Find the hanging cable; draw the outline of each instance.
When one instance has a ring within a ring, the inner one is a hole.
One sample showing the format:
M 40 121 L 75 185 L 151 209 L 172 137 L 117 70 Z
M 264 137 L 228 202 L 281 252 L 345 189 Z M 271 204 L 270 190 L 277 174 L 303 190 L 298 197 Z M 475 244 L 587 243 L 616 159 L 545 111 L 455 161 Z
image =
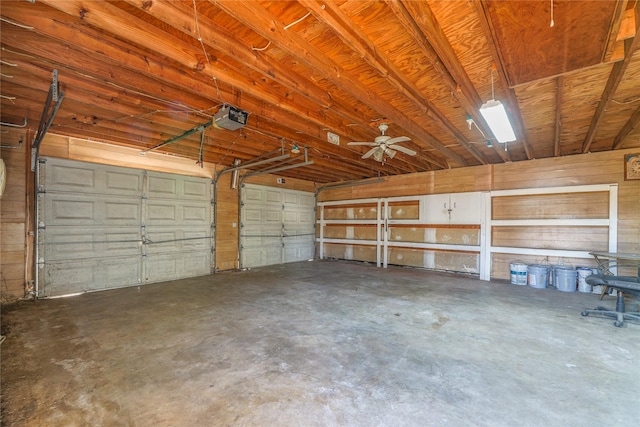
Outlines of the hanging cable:
M 252 50 L 255 51 L 263 51 L 267 49 L 271 44 L 273 42 L 269 41 L 266 46 L 265 46 L 262 48 L 252 47 Z
M 200 142 L 199 155 L 198 162 L 195 163 L 201 167 L 199 168 L 203 168 L 203 148 L 205 131 L 203 128 L 200 133 Z
M 199 41 L 205 56 L 206 61 L 208 66 L 211 73 L 211 76 L 215 84 L 217 95 L 219 99 L 222 99 L 220 91 L 218 84 L 217 79 L 213 72 L 207 51 L 203 42 L 200 30 L 198 18 L 198 14 L 197 9 L 196 0 L 193 0 L 194 15 L 195 27 L 197 35 L 197 40 Z
M 301 22 L 309 16 L 311 15 L 311 12 L 309 12 L 301 18 L 283 27 L 286 30 L 295 25 Z M 324 6 L 321 7 L 324 9 Z
M 35 28 L 33 27 L 21 24 L 3 17 L 0 17 L 0 21 L 8 23 L 24 29 L 34 30 L 33 29 Z

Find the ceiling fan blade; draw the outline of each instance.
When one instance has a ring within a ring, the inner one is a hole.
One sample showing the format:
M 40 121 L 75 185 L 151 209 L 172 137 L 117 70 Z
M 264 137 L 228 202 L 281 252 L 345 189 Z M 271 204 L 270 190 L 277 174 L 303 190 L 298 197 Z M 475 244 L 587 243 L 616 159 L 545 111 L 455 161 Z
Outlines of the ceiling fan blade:
M 362 159 L 366 159 L 372 156 L 375 152 L 379 150 L 379 147 L 374 147 L 362 156 Z
M 394 146 L 394 149 L 410 156 L 414 156 L 418 153 L 417 152 L 411 149 L 398 145 L 399 146 Z
M 391 145 L 400 142 L 410 141 L 411 140 L 409 137 L 403 136 L 399 136 L 401 137 L 390 138 L 389 140 L 385 141 L 386 145 Z
M 360 145 L 373 146 L 378 145 L 374 142 L 350 142 L 346 145 L 355 146 Z

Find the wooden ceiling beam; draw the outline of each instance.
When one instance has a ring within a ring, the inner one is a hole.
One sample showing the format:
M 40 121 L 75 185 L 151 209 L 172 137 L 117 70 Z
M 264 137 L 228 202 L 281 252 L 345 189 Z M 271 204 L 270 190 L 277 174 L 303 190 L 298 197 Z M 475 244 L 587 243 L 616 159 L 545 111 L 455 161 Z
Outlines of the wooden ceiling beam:
M 304 6 L 312 12 L 316 18 L 332 29 L 335 34 L 342 39 L 345 44 L 358 53 L 361 58 L 377 71 L 379 75 L 387 79 L 402 95 L 410 100 L 423 112 L 454 137 L 458 142 L 464 148 L 482 164 L 488 164 L 489 162 L 486 156 L 475 148 L 471 146 L 464 135 L 427 99 L 403 73 L 399 71 L 386 55 L 380 52 L 360 29 L 347 17 L 334 2 L 319 2 L 315 0 L 297 0 Z
M 328 92 L 318 86 L 305 76 L 292 72 L 260 50 L 253 50 L 206 16 L 199 14 L 198 19 L 198 32 L 195 28 L 193 8 L 179 2 L 152 2 L 137 0 L 124 0 L 130 5 L 150 15 L 175 29 L 189 36 L 202 39 L 202 43 L 218 52 L 220 57 L 230 57 L 262 75 L 263 79 L 276 82 L 295 94 L 301 95 L 316 104 L 316 109 L 325 111 L 326 119 L 325 127 L 331 127 L 334 133 L 344 133 L 344 129 L 348 129 L 347 123 L 360 123 L 369 119 L 363 115 L 357 115 L 352 106 L 335 97 L 329 96 Z M 348 136 L 357 139 L 355 135 Z
M 616 47 L 621 26 L 628 3 L 628 0 L 618 0 L 616 2 L 615 11 L 613 15 L 610 28 L 608 34 L 609 34 L 605 48 L 602 55 L 602 62 L 608 62 L 614 53 Z
M 366 119 L 351 113 L 354 109 L 341 104 L 339 100 L 331 98 L 332 105 L 326 104 L 327 93 L 319 88 L 308 79 L 300 75 L 295 75 L 285 69 L 273 60 L 264 61 L 265 55 L 257 51 L 253 53 L 243 44 L 229 35 L 227 31 L 205 16 L 199 16 L 199 33 L 194 29 L 193 20 L 193 9 L 189 9 L 183 4 L 175 2 L 168 3 L 156 2 L 151 3 L 142 1 L 126 0 L 127 3 L 145 12 L 178 30 L 192 37 L 201 37 L 203 43 L 213 48 L 230 54 L 267 78 L 276 81 L 291 90 L 299 91 L 304 90 L 300 93 L 318 104 L 323 108 L 331 107 L 331 111 L 353 122 L 360 122 Z M 346 123 L 339 123 L 335 120 L 325 119 L 325 125 L 340 129 L 347 128 Z M 424 164 L 419 167 L 424 168 Z
M 119 87 L 120 90 L 134 91 L 138 95 L 134 88 L 145 87 L 150 93 L 165 93 L 168 99 L 188 100 L 194 105 L 209 83 L 200 83 L 194 79 L 188 79 L 168 66 L 162 67 L 154 78 L 149 78 L 142 73 L 133 74 L 114 64 L 104 64 L 97 58 L 86 60 L 92 56 L 90 52 L 83 52 L 83 60 L 68 54 L 62 46 L 58 46 L 46 39 L 39 39 L 33 36 L 25 38 L 24 30 L 8 28 L 3 33 L 3 41 L 7 41 L 8 46 L 16 49 L 16 56 L 22 55 L 17 49 L 27 49 L 26 55 L 32 58 L 36 56 L 49 60 L 52 68 L 66 69 L 70 72 L 107 82 L 115 76 L 120 76 L 119 81 L 127 82 L 131 87 Z M 299 122 L 296 115 L 277 115 L 277 111 L 269 107 L 268 112 L 271 116 L 276 117 L 279 124 L 294 129 L 301 129 L 308 135 L 313 135 L 314 131 L 307 124 L 303 125 Z M 354 150 L 345 150 L 324 142 L 322 149 L 359 162 L 361 154 Z M 251 98 L 245 96 L 244 100 L 257 114 L 253 117 L 258 117 L 264 109 L 260 104 L 251 105 Z M 152 58 L 147 58 L 148 64 L 154 63 Z M 324 132 L 317 130 L 316 134 L 324 136 Z M 178 84 L 179 89 L 171 89 Z M 205 108 L 201 105 L 194 108 Z M 411 167 L 408 172 L 414 171 Z M 3 13 L 8 12 L 4 8 Z
M 526 136 L 526 129 L 523 124 L 522 115 L 519 108 L 519 104 L 514 90 L 509 85 L 509 81 L 504 66 L 504 62 L 501 53 L 497 47 L 495 42 L 496 38 L 492 23 L 487 10 L 485 10 L 486 5 L 483 0 L 472 0 L 476 8 L 480 23 L 486 36 L 487 45 L 492 54 L 493 62 L 496 64 L 497 72 L 499 76 L 498 82 L 507 98 L 505 101 L 507 112 L 514 126 L 516 135 L 523 145 L 528 160 L 530 160 L 534 157 L 533 152 Z
M 288 113 L 304 117 L 313 122 L 321 129 L 327 126 L 327 116 L 335 115 L 330 110 L 319 112 L 324 109 L 314 105 L 310 108 L 302 108 L 297 101 L 288 98 L 284 92 L 276 90 L 263 82 L 253 79 L 243 70 L 235 70 L 232 63 L 219 64 L 220 60 L 207 62 L 200 48 L 173 37 L 168 43 L 169 33 L 161 32 L 154 26 L 125 12 L 121 9 L 106 2 L 86 2 L 82 0 L 42 0 L 41 2 L 107 33 L 118 27 L 119 37 L 140 45 L 152 52 L 162 55 L 189 69 L 195 75 L 205 76 L 211 86 L 207 92 L 212 93 L 215 86 L 215 93 L 210 95 L 220 102 L 224 102 L 218 82 L 223 82 L 234 88 L 270 104 L 277 105 Z M 344 132 L 347 122 L 341 122 L 335 117 L 332 122 L 339 122 L 336 126 Z M 83 45 L 90 46 L 101 42 L 93 36 L 93 40 L 87 40 Z M 107 48 L 110 57 L 114 50 Z M 142 54 L 143 59 L 147 60 L 150 56 Z M 77 44 L 77 41 L 67 39 L 66 40 Z
M 557 157 L 561 155 L 560 148 L 561 136 L 562 122 L 562 118 L 561 114 L 563 105 L 563 93 L 564 79 L 561 75 L 556 78 L 556 96 L 555 109 L 554 132 L 554 156 Z
M 373 93 L 358 80 L 350 75 L 342 67 L 325 56 L 312 45 L 301 37 L 296 37 L 295 32 L 287 31 L 279 20 L 260 4 L 253 1 L 238 0 L 232 3 L 226 2 L 215 2 L 215 6 L 221 9 L 232 17 L 273 43 L 311 68 L 317 70 L 338 87 L 348 93 L 361 102 L 382 114 L 410 133 L 416 136 L 435 148 L 443 155 L 460 166 L 466 166 L 467 162 L 464 158 L 445 146 L 427 131 L 382 98 Z M 432 159 L 427 159 L 443 168 L 448 167 Z
M 111 15 L 112 9 L 104 9 L 115 6 L 100 5 L 95 9 L 96 3 L 90 3 L 91 10 L 82 9 L 80 6 L 82 2 L 76 1 L 56 2 L 52 4 L 61 7 L 61 11 L 65 13 L 75 13 L 74 5 L 83 10 L 82 17 L 83 21 L 89 20 L 89 16 L 93 17 L 92 25 L 105 25 L 113 19 Z M 305 116 L 312 121 L 314 119 L 308 114 L 315 109 L 307 109 L 303 112 L 291 107 L 287 112 L 296 114 L 282 114 L 282 116 L 276 115 L 274 109 L 269 109 L 270 116 L 277 117 L 278 123 L 286 123 L 287 121 L 296 120 L 296 116 Z M 315 133 L 309 128 L 309 125 L 302 126 L 289 123 L 288 126 L 294 129 L 302 129 L 305 133 L 313 135 L 324 136 L 324 131 L 320 130 L 326 126 L 324 118 L 319 118 L 314 122 L 318 127 Z M 76 28 L 76 32 L 71 28 L 65 41 L 69 42 L 73 42 L 77 39 L 78 33 L 85 35 L 88 30 L 84 28 Z M 282 106 L 287 105 L 286 102 L 277 97 L 265 98 L 261 101 Z M 113 48 L 111 40 L 108 45 L 103 44 L 98 51 L 103 52 L 109 52 L 109 58 L 114 56 Z M 355 150 L 339 150 L 342 156 L 350 157 L 350 153 L 359 158 L 360 154 Z M 91 39 L 85 40 L 84 46 L 94 46 L 102 41 L 96 39 L 96 37 L 92 37 Z M 188 82 L 192 84 L 198 78 L 208 80 L 202 73 L 194 73 L 193 79 Z M 169 72 L 170 67 L 162 66 L 158 63 L 158 68 L 165 72 Z M 150 82 L 146 81 L 137 85 L 137 87 L 144 87 L 149 86 Z M 149 35 L 149 39 L 156 40 L 161 39 L 160 35 Z M 149 66 L 150 58 L 147 54 L 144 58 L 147 69 Z M 120 58 L 122 53 L 115 52 L 115 56 L 119 58 L 121 62 L 126 61 L 126 58 Z M 257 114 L 262 112 L 254 107 L 253 112 Z M 416 169 L 411 167 L 404 172 L 412 172 Z M 166 79 L 175 85 L 176 79 Z M 232 81 L 230 85 L 237 85 L 238 81 Z M 42 19 L 50 19 L 47 13 Z M 60 32 L 56 32 L 55 36 L 60 38 Z M 36 28 L 45 26 L 42 22 Z M 156 80 L 158 78 L 157 73 L 153 73 Z M 161 92 L 166 92 L 166 88 L 162 88 Z M 247 102 L 247 96 L 242 99 Z M 262 94 L 262 90 L 257 93 Z
M 618 149 L 623 143 L 626 137 L 635 129 L 640 125 L 640 107 L 634 112 L 631 116 L 629 120 L 628 120 L 614 139 L 612 149 Z
M 485 120 L 479 112 L 482 100 L 455 53 L 427 2 L 401 2 L 397 0 L 385 0 L 396 17 L 410 35 L 436 71 L 450 88 L 453 95 L 481 129 L 484 134 L 492 134 Z M 486 156 L 470 144 L 468 140 L 458 132 L 459 136 L 455 136 L 460 140 L 464 141 L 465 148 L 474 152 L 475 158 L 479 155 L 488 163 Z M 494 144 L 494 149 L 503 161 L 510 161 L 509 154 Z
M 615 63 L 612 69 L 597 107 L 593 116 L 582 147 L 582 152 L 586 154 L 589 150 L 594 139 L 597 128 L 605 113 L 607 104 L 611 101 L 615 94 L 619 85 L 623 78 L 633 55 L 640 43 L 640 19 L 636 19 L 636 35 L 632 38 L 628 39 L 624 41 L 625 55 L 624 59 Z M 636 4 L 636 17 L 640 16 L 640 2 Z

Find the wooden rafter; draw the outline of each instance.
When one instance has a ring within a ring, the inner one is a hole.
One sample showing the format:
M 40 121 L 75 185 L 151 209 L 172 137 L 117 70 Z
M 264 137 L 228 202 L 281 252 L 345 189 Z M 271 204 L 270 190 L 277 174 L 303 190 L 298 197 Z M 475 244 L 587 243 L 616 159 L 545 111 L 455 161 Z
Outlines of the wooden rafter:
M 498 82 L 507 97 L 506 104 L 509 114 L 515 128 L 516 135 L 523 145 L 527 158 L 532 160 L 533 156 L 532 150 L 526 136 L 526 130 L 524 126 L 515 91 L 507 85 L 508 80 L 504 65 L 504 61 L 501 53 L 495 43 L 495 33 L 488 13 L 485 9 L 486 5 L 480 0 L 474 0 L 480 23 L 487 37 L 487 42 L 496 66 L 497 72 L 499 76 Z
M 352 76 L 338 64 L 334 62 L 319 51 L 307 41 L 286 30 L 281 22 L 260 4 L 254 1 L 239 0 L 232 3 L 225 2 L 219 2 L 215 5 L 266 39 L 274 43 L 283 50 L 311 68 L 317 70 L 335 85 L 361 102 L 382 114 L 407 131 L 433 146 L 443 155 L 457 164 L 463 166 L 467 164 L 464 158 L 445 146 L 426 130 L 410 119 L 381 97 L 375 95 L 357 79 Z M 436 161 L 437 166 L 444 167 L 448 166 Z M 434 159 L 427 159 L 433 163 Z M 243 7 L 238 7 L 239 3 Z
M 409 99 L 433 120 L 449 133 L 471 154 L 482 164 L 488 164 L 488 159 L 467 141 L 460 131 L 427 99 L 403 73 L 399 71 L 389 58 L 374 47 L 365 34 L 349 20 L 335 3 L 329 2 L 319 2 L 315 0 L 299 0 L 299 2 L 310 10 L 318 20 L 322 21 L 334 31 L 343 41 L 347 45 L 358 53 L 360 57 L 395 86 L 402 95 Z
M 598 125 L 602 119 L 606 110 L 606 106 L 615 94 L 618 87 L 624 76 L 628 66 L 635 51 L 638 47 L 640 43 L 640 12 L 640 5 L 636 5 L 636 35 L 632 38 L 625 40 L 624 44 L 625 56 L 623 60 L 615 63 L 612 69 L 603 92 L 591 121 L 590 126 L 582 146 L 582 152 L 587 153 L 591 147 Z
M 554 131 L 554 156 L 559 157 L 560 155 L 561 129 L 562 129 L 562 118 L 561 114 L 563 105 L 563 94 L 564 78 L 560 75 L 556 80 L 556 93 Z
M 627 136 L 636 128 L 640 125 L 640 106 L 632 115 L 619 132 L 614 139 L 613 149 L 618 149 L 622 144 Z
M 479 110 L 482 100 L 455 53 L 427 3 L 423 2 L 412 2 L 402 3 L 397 0 L 385 0 L 396 17 L 411 36 L 434 68 L 449 86 L 453 95 L 482 130 L 484 134 L 490 134 L 490 130 Z M 509 160 L 508 153 L 501 149 L 495 144 L 494 148 L 504 162 Z M 486 159 L 486 157 L 464 139 L 462 140 L 465 147 Z

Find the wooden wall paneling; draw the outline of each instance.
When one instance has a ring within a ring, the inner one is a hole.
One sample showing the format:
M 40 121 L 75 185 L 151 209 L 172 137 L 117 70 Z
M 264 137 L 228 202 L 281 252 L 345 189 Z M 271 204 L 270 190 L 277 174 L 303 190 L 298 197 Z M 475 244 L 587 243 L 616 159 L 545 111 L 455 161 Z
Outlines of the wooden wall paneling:
M 491 190 L 491 168 L 487 165 L 483 166 L 479 166 L 463 168 L 451 169 L 434 172 L 434 185 L 432 193 L 437 194 L 466 192 L 485 191 Z
M 618 220 L 618 251 L 624 253 L 640 253 L 640 219 L 636 219 L 632 220 Z
M 618 150 L 607 152 L 591 153 L 583 155 L 564 156 L 550 159 L 537 159 L 525 162 L 507 163 L 498 165 L 494 165 L 493 190 L 499 190 L 546 187 L 577 185 L 618 183 L 623 180 L 623 154 L 633 152 L 633 150 Z
M 417 199 L 412 201 L 392 201 L 388 203 L 389 209 L 389 215 L 390 219 L 419 219 L 420 209 L 420 203 Z
M 324 229 L 324 238 L 331 239 L 347 239 L 347 226 L 337 225 L 327 225 Z M 316 233 L 319 235 L 319 232 Z
M 278 178 L 282 178 L 275 175 L 266 174 L 249 177 L 243 182 L 247 183 L 272 187 L 285 188 L 293 190 L 303 191 L 315 193 L 316 188 L 314 182 L 288 177 L 284 178 L 285 182 L 284 184 L 278 183 Z
M 377 231 L 376 226 L 364 226 L 356 226 L 352 227 L 353 229 L 353 239 L 358 240 L 369 240 L 375 241 L 376 239 Z
M 532 219 L 557 218 L 579 218 L 583 219 L 608 217 L 609 211 L 609 192 L 594 192 L 592 193 L 571 193 L 496 197 L 492 198 L 492 219 L 499 220 L 506 220 L 523 218 Z
M 104 164 L 186 175 L 202 177 L 213 178 L 215 165 L 205 163 L 201 169 L 192 159 L 153 152 L 148 152 L 144 155 L 140 155 L 140 150 L 126 147 L 117 146 L 110 144 L 51 134 L 47 134 L 44 139 L 39 154 L 44 157 L 48 156 Z
M 345 254 L 348 248 L 346 245 L 338 244 L 324 243 L 324 257 L 331 259 L 348 259 Z
M 475 253 L 444 251 L 436 251 L 434 254 L 434 269 L 474 274 L 479 274 L 479 263 L 480 255 Z
M 27 129 L 2 127 L 3 134 L 1 140 L 3 145 L 19 147 L 22 140 L 22 148 L 4 148 L 0 149 L 0 155 L 5 163 L 6 171 L 6 180 L 4 192 L 0 199 L 0 299 L 4 301 L 24 297 L 26 289 L 28 275 L 26 270 L 27 230 L 27 178 L 30 174 L 27 171 L 28 156 Z
M 460 228 L 449 227 L 445 228 L 436 228 L 436 238 L 434 243 L 468 245 L 480 245 L 480 228 Z
M 231 185 L 232 173 L 223 174 L 218 183 L 216 206 L 216 270 L 226 270 L 238 268 L 239 264 L 239 232 L 240 228 L 239 205 L 239 188 L 232 189 Z
M 587 227 L 571 226 L 567 227 L 551 226 L 530 226 L 526 227 L 492 227 L 492 246 L 505 247 L 585 251 L 608 251 L 608 227 Z
M 318 193 L 318 201 L 321 202 L 333 201 L 342 200 L 349 200 L 354 198 L 353 193 L 353 187 L 343 187 L 332 189 L 321 189 Z
M 377 261 L 376 248 L 375 246 L 365 245 L 352 245 L 351 248 L 352 255 L 350 259 L 374 263 Z

